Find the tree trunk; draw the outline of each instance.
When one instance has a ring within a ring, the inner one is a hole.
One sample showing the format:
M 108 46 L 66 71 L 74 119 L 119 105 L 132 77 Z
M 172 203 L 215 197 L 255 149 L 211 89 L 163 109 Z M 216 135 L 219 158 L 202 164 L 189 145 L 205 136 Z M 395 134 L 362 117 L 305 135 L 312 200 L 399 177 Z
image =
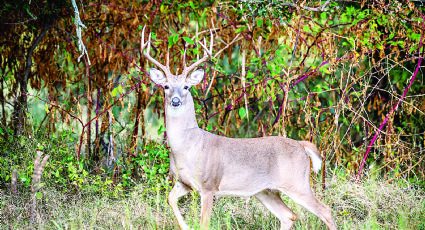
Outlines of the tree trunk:
M 52 25 L 55 21 L 54 17 L 51 21 L 47 22 L 45 26 L 42 31 L 36 39 L 32 46 L 29 49 L 26 58 L 26 63 L 23 76 L 20 72 L 21 71 L 17 71 L 18 76 L 17 74 L 16 78 L 19 83 L 19 94 L 16 95 L 17 99 L 15 102 L 15 106 L 12 115 L 12 126 L 14 130 L 14 135 L 20 135 L 26 118 L 25 113 L 27 109 L 27 92 L 28 78 L 29 80 L 32 64 L 32 56 L 34 51 L 43 38 L 47 34 L 48 29 L 52 28 Z

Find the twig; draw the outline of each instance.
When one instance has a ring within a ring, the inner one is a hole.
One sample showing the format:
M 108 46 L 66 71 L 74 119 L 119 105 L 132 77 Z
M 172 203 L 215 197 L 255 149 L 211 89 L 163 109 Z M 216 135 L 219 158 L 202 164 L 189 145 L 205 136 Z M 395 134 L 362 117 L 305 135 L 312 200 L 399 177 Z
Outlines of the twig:
M 407 172 L 414 168 L 415 167 L 424 159 L 425 155 L 424 153 L 423 155 L 416 164 L 415 164 L 404 171 L 396 175 L 391 179 L 386 182 L 389 183 L 390 183 L 395 179 L 401 175 L 402 175 Z M 421 154 L 424 151 L 420 151 Z
M 357 176 L 357 182 L 361 181 L 360 180 L 360 177 L 365 163 L 371 148 L 373 144 L 377 138 L 379 134 L 379 131 L 384 127 L 390 116 L 394 115 L 393 114 L 397 109 L 406 96 L 407 92 L 410 88 L 414 81 L 421 66 L 422 58 L 420 58 L 418 62 L 417 67 L 414 74 L 412 75 L 411 80 L 409 84 L 404 91 L 402 97 L 398 100 L 397 104 L 393 107 L 392 111 L 387 115 L 385 119 L 380 126 L 374 136 L 361 162 L 359 170 Z M 418 48 L 418 50 L 419 55 L 421 51 L 424 34 L 422 33 Z M 425 17 L 421 14 L 423 20 L 422 23 L 422 29 L 424 26 L 424 21 Z
M 245 48 L 242 52 L 242 75 L 241 73 L 242 81 L 243 93 L 244 97 L 245 105 L 246 114 L 248 122 L 249 122 L 249 116 L 248 105 L 246 89 L 245 85 L 246 79 L 245 58 L 246 60 L 246 50 Z
M 82 52 L 81 55 L 77 58 L 78 63 L 83 55 L 86 54 L 88 63 L 88 65 L 91 65 L 88 52 L 83 42 L 82 35 L 82 28 L 88 28 L 80 21 L 79 11 L 76 3 L 75 0 L 71 0 L 72 4 L 74 9 L 75 17 L 74 23 L 76 28 L 76 33 L 78 38 L 78 42 L 77 42 L 79 49 Z

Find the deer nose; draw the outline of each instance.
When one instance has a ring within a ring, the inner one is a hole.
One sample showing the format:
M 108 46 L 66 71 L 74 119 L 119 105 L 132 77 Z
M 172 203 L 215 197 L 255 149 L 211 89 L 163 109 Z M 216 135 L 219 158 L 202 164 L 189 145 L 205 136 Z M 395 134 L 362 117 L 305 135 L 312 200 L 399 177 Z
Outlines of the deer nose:
M 178 97 L 174 97 L 174 99 L 173 97 L 171 103 L 173 107 L 177 107 L 181 105 L 181 101 Z

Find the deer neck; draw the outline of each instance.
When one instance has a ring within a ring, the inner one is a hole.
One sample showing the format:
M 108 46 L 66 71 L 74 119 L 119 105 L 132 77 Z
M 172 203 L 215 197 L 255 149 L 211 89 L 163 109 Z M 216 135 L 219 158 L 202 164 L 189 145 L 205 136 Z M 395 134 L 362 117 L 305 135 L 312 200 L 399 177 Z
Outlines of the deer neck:
M 165 109 L 166 123 L 166 127 L 167 135 L 170 146 L 172 149 L 180 147 L 183 143 L 187 143 L 185 140 L 189 135 L 192 131 L 199 129 L 195 114 L 193 98 L 189 92 L 186 98 L 186 102 L 181 105 L 178 109 L 172 108 L 173 107 L 166 102 Z

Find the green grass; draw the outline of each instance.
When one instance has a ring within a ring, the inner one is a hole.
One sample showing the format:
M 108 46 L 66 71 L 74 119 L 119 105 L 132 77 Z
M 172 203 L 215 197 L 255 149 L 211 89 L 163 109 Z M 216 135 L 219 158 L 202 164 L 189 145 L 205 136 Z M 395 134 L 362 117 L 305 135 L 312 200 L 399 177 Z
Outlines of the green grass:
M 87 194 L 73 195 L 67 194 L 48 187 L 43 190 L 43 196 L 38 201 L 36 220 L 32 226 L 29 222 L 29 194 L 22 184 L 18 196 L 12 196 L 8 190 L 2 190 L 0 199 L 1 229 L 157 229 L 177 229 L 173 214 L 166 201 L 168 191 L 145 187 L 140 185 L 117 198 L 113 198 Z M 324 192 L 317 187 L 316 196 L 331 207 L 334 219 L 339 229 L 425 229 L 425 194 L 423 190 L 411 191 L 404 191 L 400 185 L 405 183 L 389 184 L 375 180 L 366 180 L 363 184 L 358 184 L 349 179 L 334 176 L 328 179 L 328 189 Z M 254 198 L 229 198 L 215 198 L 210 228 L 214 229 L 279 229 L 279 221 Z M 194 192 L 180 199 L 180 208 L 188 224 L 195 229 L 199 229 L 200 202 L 198 194 Z M 293 229 L 326 229 L 325 225 L 316 217 L 287 198 L 283 197 L 288 206 L 299 216 Z

